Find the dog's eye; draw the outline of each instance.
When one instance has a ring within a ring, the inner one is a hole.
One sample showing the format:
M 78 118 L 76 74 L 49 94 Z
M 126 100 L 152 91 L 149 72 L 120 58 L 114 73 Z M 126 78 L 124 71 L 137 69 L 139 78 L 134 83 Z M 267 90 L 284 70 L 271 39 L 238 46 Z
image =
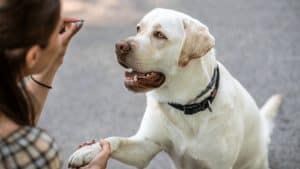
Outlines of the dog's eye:
M 167 38 L 163 33 L 159 31 L 155 31 L 153 34 L 153 36 L 159 39 L 167 39 Z
M 136 28 L 138 33 L 140 30 L 140 26 L 137 26 Z

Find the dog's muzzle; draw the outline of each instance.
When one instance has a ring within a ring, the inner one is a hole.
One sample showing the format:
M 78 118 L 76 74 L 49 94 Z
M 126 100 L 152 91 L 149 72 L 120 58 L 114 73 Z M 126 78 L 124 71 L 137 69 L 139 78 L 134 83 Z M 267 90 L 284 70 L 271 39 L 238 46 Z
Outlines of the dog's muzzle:
M 118 42 L 117 42 L 115 46 L 116 49 L 115 49 L 117 57 L 119 64 L 126 68 L 127 69 L 132 69 L 129 71 L 125 72 L 125 78 L 124 83 L 127 88 L 132 91 L 137 92 L 147 92 L 156 88 L 160 87 L 165 81 L 165 76 L 163 73 L 155 71 L 145 72 L 137 71 L 129 65 L 127 59 L 134 59 L 132 58 L 128 58 L 132 56 L 133 50 L 131 44 L 127 41 L 122 40 Z

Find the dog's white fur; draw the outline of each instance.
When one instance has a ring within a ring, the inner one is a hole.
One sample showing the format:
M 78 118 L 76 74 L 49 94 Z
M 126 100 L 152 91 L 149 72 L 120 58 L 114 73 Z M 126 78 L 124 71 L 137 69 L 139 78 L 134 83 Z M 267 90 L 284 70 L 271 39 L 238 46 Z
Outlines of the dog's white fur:
M 127 138 L 113 137 L 107 138 L 112 148 L 112 157 L 125 163 L 141 169 L 146 167 L 154 156 L 164 150 L 172 159 L 177 169 L 268 169 L 268 148 L 272 126 L 272 119 L 276 114 L 281 101 L 279 94 L 271 98 L 260 111 L 251 95 L 244 88 L 226 69 L 222 64 L 216 61 L 215 52 L 213 47 L 200 58 L 193 57 L 183 58 L 182 54 L 183 48 L 194 48 L 200 45 L 205 45 L 206 41 L 200 43 L 195 40 L 190 44 L 184 44 L 190 36 L 196 36 L 198 30 L 208 36 L 203 40 L 210 40 L 212 46 L 215 41 L 208 31 L 207 27 L 195 19 L 182 13 L 165 9 L 155 9 L 146 15 L 139 24 L 141 30 L 136 36 L 126 39 L 133 44 L 134 52 L 128 62 L 135 70 L 146 72 L 152 70 L 163 72 L 166 76 L 166 81 L 160 88 L 147 92 L 147 107 L 139 130 L 134 136 Z M 211 106 L 213 113 L 206 110 L 193 115 L 185 115 L 181 112 L 169 106 L 168 102 L 187 104 L 207 86 L 217 65 L 219 65 L 220 73 L 220 84 L 217 96 Z M 81 148 L 70 157 L 69 163 L 76 166 L 81 166 L 89 162 L 93 157 L 89 154 L 101 151 L 97 143 L 93 149 L 89 146 Z M 160 29 L 167 36 L 168 40 L 155 39 L 152 35 L 153 29 Z M 193 31 L 188 33 L 186 29 Z

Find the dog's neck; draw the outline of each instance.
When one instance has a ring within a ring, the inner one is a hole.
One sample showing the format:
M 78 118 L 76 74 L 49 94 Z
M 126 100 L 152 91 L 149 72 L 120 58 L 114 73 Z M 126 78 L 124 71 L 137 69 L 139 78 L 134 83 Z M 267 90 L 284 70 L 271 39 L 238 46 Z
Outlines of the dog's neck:
M 214 69 L 216 67 L 217 63 L 215 56 L 215 49 L 211 49 L 206 55 L 199 59 L 195 59 L 190 61 L 187 66 L 178 69 L 174 75 L 168 75 L 165 85 L 160 88 L 153 91 L 147 93 L 147 96 L 154 97 L 158 101 L 162 103 L 170 103 L 187 104 L 196 98 L 196 96 L 200 94 L 200 92 L 204 90 L 210 81 L 213 75 Z

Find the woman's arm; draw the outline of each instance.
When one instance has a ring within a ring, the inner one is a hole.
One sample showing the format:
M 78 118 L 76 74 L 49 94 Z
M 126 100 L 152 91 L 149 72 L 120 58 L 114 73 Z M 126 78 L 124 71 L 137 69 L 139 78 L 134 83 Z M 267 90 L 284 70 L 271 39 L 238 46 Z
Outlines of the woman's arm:
M 69 43 L 71 39 L 80 29 L 82 27 L 83 21 L 82 21 L 75 19 L 64 19 L 64 27 L 63 32 L 61 32 L 59 36 L 61 47 L 60 54 L 59 52 L 58 56 L 54 56 L 52 57 L 56 57 L 46 70 L 38 74 L 32 75 L 33 78 L 37 81 L 48 86 L 52 86 L 53 81 L 56 74 L 56 73 L 61 65 L 62 65 L 64 56 Z M 35 118 L 36 123 L 38 122 L 46 100 L 49 92 L 49 89 L 40 85 L 31 78 L 27 80 L 26 84 L 28 92 L 33 96 L 33 104 L 36 115 L 36 120 Z M 75 24 L 76 21 L 80 21 L 76 23 Z
M 32 101 L 34 108 L 35 114 L 36 120 L 35 118 L 35 123 L 37 123 L 39 119 L 45 103 L 50 89 L 44 87 L 33 81 L 33 79 L 29 78 L 28 79 L 26 82 L 27 89 L 30 94 L 31 96 L 32 94 Z M 47 71 L 39 74 L 33 75 L 32 76 L 33 78 L 41 83 L 45 84 L 49 86 L 53 86 L 52 85 L 57 69 L 51 69 Z

